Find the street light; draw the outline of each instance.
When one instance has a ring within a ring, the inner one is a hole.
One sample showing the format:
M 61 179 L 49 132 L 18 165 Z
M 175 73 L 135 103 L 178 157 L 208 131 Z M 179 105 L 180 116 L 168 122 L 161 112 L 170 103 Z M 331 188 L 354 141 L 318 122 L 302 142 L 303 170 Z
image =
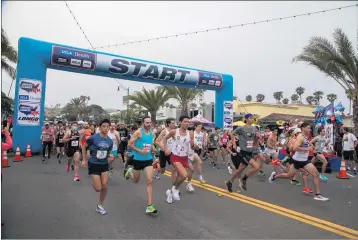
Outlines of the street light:
M 119 85 L 117 89 L 117 91 L 120 91 L 120 88 L 127 91 L 126 105 L 127 107 L 127 114 L 126 119 L 127 117 L 127 123 L 129 123 L 129 116 L 128 112 L 129 108 L 129 99 L 128 101 L 129 93 L 129 88 L 130 87 L 126 88 L 118 83 Z

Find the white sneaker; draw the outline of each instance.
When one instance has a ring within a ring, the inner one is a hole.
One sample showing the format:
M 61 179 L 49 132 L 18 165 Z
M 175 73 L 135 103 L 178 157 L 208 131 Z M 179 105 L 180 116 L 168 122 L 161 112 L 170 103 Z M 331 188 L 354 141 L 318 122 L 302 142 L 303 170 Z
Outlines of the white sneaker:
M 190 182 L 188 183 L 187 183 L 186 187 L 189 192 L 194 192 L 195 190 Z
M 179 192 L 173 185 L 171 192 L 172 192 L 172 196 L 175 201 L 179 201 L 180 199 Z
M 103 215 L 107 214 L 107 212 L 104 208 L 103 206 L 99 205 L 97 205 L 96 210 L 97 212 Z
M 228 167 L 228 170 L 230 175 L 232 175 L 232 169 L 229 165 Z
M 173 198 L 172 193 L 170 189 L 169 188 L 166 192 L 167 197 L 167 201 L 166 199 L 167 203 L 171 204 L 173 202 Z
M 323 196 L 319 194 L 320 195 L 316 195 L 314 198 L 314 200 L 323 201 L 328 201 L 329 199 L 330 198 L 323 197 Z
M 276 172 L 272 172 L 269 178 L 269 182 L 272 183 L 275 179 L 276 181 L 275 175 L 276 177 Z

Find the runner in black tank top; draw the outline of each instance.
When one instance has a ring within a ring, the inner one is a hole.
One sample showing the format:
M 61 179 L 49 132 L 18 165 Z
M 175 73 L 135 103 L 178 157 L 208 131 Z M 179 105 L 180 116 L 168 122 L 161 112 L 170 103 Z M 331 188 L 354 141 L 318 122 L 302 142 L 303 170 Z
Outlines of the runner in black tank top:
M 63 142 L 63 138 L 65 134 L 63 126 L 62 128 L 61 126 L 58 132 L 57 132 L 55 141 L 58 163 L 61 164 L 61 161 L 60 156 L 64 155 L 64 149 L 65 143 Z

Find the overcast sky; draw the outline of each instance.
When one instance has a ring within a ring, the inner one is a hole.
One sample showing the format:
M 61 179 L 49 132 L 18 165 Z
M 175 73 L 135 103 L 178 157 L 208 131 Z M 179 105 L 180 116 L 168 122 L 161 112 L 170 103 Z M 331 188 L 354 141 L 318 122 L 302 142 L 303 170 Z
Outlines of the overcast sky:
M 357 7 L 347 9 L 310 16 L 219 31 L 112 48 L 105 48 L 100 51 L 148 60 L 230 74 L 234 77 L 234 89 L 240 99 L 244 100 L 246 95 L 250 94 L 254 97 L 259 93 L 265 94 L 267 102 L 274 102 L 273 91 L 284 91 L 284 97 L 290 98 L 297 86 L 303 86 L 306 90 L 304 98 L 319 89 L 326 94 L 335 93 L 348 110 L 349 103 L 344 92 L 339 85 L 316 70 L 301 63 L 292 63 L 292 58 L 301 52 L 302 48 L 312 36 L 321 36 L 332 40 L 332 33 L 335 28 L 342 28 L 353 42 L 353 46 L 357 46 Z M 206 29 L 310 12 L 354 4 L 357 1 L 297 2 L 191 2 L 75 2 L 69 1 L 69 5 L 94 47 L 190 31 Z M 63 1 L 39 2 L 26 1 L 22 2 L 10 1 L 2 4 L 2 26 L 16 50 L 18 41 L 21 36 L 77 47 L 86 48 L 90 47 Z M 47 71 L 46 105 L 65 104 L 72 98 L 81 95 L 91 96 L 91 103 L 98 104 L 105 108 L 122 109 L 121 102 L 124 91 L 117 92 L 118 83 L 112 79 L 52 70 Z M 140 90 L 143 86 L 152 88 L 156 85 L 119 80 L 125 86 L 129 86 L 131 91 Z M 3 73 L 2 91 L 8 92 L 11 80 L 7 75 Z M 213 102 L 215 93 L 210 91 L 205 94 L 205 101 Z M 329 104 L 325 97 L 323 104 Z M 14 87 L 10 95 L 14 97 Z

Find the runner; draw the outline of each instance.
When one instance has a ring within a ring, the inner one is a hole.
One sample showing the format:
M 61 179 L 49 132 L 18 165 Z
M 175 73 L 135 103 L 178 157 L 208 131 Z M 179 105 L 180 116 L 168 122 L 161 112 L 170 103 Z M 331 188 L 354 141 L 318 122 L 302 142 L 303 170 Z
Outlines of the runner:
M 279 147 L 278 136 L 278 129 L 272 129 L 271 134 L 268 136 L 266 145 L 267 145 L 265 150 L 264 153 L 264 160 L 267 164 L 268 163 L 272 160 L 274 161 L 278 160 L 278 151 Z M 262 170 L 263 161 L 261 161 L 259 173 L 259 175 L 264 176 L 265 174 Z
M 228 155 L 227 152 L 227 144 L 229 140 L 228 131 L 224 129 L 223 134 L 220 138 L 220 143 L 219 141 L 221 156 L 222 154 L 222 159 L 223 161 L 227 166 L 229 173 L 232 174 L 232 169 L 230 161 L 231 160 L 227 160 Z
M 120 136 L 120 143 L 118 148 L 118 152 L 120 155 L 121 160 L 122 158 L 123 164 L 125 161 L 125 157 L 127 149 L 128 143 L 128 138 L 129 132 L 127 128 L 126 128 L 124 123 L 121 123 L 118 129 L 116 130 L 119 132 Z
M 357 174 L 356 164 L 355 162 L 354 155 L 354 151 L 358 144 L 357 138 L 351 133 L 348 132 L 348 128 L 347 127 L 343 127 L 343 135 L 344 133 L 342 140 L 343 138 L 343 157 L 347 162 L 347 171 L 351 171 L 351 167 L 353 168 L 353 173 L 356 174 Z M 351 166 L 349 166 L 349 164 L 348 166 L 349 161 Z
M 169 138 L 167 141 L 167 146 L 168 150 L 167 154 L 165 153 L 164 142 L 163 144 L 166 135 L 171 131 L 176 128 L 175 123 L 175 119 L 173 118 L 167 118 L 165 122 L 166 127 L 161 131 L 158 137 L 155 142 L 156 145 L 159 146 L 160 150 L 159 155 L 159 161 L 160 173 L 163 174 L 165 173 L 166 165 L 171 165 L 170 160 L 173 138 Z M 171 177 L 172 182 L 173 184 L 176 178 L 176 171 L 173 167 L 171 175 Z
M 313 164 L 308 161 L 309 152 L 313 150 L 308 139 L 308 137 L 311 131 L 311 126 L 307 123 L 302 123 L 300 128 L 302 132 L 296 139 L 293 144 L 292 150 L 295 151 L 292 162 L 294 163 L 291 165 L 288 173 L 284 173 L 278 174 L 274 172 L 270 175 L 269 181 L 271 182 L 279 178 L 283 178 L 292 179 L 297 173 L 300 168 L 302 168 L 308 172 L 313 178 L 313 182 L 315 189 L 316 193 L 314 199 L 321 201 L 326 201 L 330 199 L 322 196 L 320 190 L 320 183 L 319 174 L 317 170 Z
M 176 180 L 173 182 L 171 190 L 169 188 L 166 192 L 167 198 L 167 203 L 172 203 L 173 199 L 178 201 L 180 200 L 179 191 L 180 186 L 185 180 L 188 176 L 187 171 L 188 165 L 188 161 L 189 145 L 194 146 L 194 142 L 190 139 L 193 139 L 193 133 L 190 134 L 188 130 L 187 130 L 189 122 L 189 116 L 181 116 L 179 119 L 180 124 L 179 128 L 172 130 L 166 135 L 163 143 L 166 155 L 169 155 L 170 151 L 167 145 L 167 140 L 171 138 L 175 138 L 172 145 L 170 160 L 173 167 L 177 172 Z
M 112 140 L 113 144 L 112 155 L 113 153 L 114 158 L 109 160 L 109 170 L 110 170 L 108 174 L 110 179 L 112 178 L 112 174 L 111 170 L 113 170 L 113 163 L 115 159 L 115 158 L 118 154 L 118 145 L 120 141 L 120 137 L 118 132 L 115 130 L 116 126 L 115 123 L 112 122 L 110 126 L 110 129 L 107 135 Z
M 128 146 L 134 151 L 132 163 L 133 167 L 129 168 L 125 175 L 126 179 L 131 178 L 134 183 L 138 183 L 140 179 L 140 171 L 143 170 L 145 174 L 146 178 L 147 186 L 147 204 L 146 213 L 150 214 L 153 213 L 157 213 L 157 209 L 152 203 L 152 188 L 153 178 L 152 180 L 153 172 L 153 163 L 152 152 L 155 148 L 154 147 L 154 136 L 151 130 L 151 126 L 152 122 L 150 116 L 143 117 L 143 126 L 136 131 L 133 135 L 129 141 Z
M 54 129 L 49 127 L 51 126 L 50 125 L 47 121 L 44 125 L 44 126 L 42 129 L 41 139 L 42 143 L 42 155 L 43 157 L 42 162 L 44 162 L 46 158 L 45 156 L 46 152 L 46 146 L 47 148 L 47 155 L 48 159 L 50 159 L 53 146 L 54 133 Z
M 107 119 L 103 119 L 100 123 L 99 127 L 100 131 L 99 133 L 89 137 L 84 145 L 82 149 L 82 168 L 87 166 L 86 148 L 90 149 L 90 155 L 88 168 L 92 178 L 92 185 L 96 192 L 100 192 L 99 201 L 96 207 L 96 211 L 103 215 L 107 213 L 103 205 L 107 193 L 108 175 L 109 167 L 108 160 L 113 160 L 114 158 L 112 153 L 113 145 L 113 141 L 107 136 L 110 126 L 110 121 Z
M 316 164 L 314 163 L 318 160 L 322 162 L 321 174 L 319 175 L 320 179 L 324 181 L 328 181 L 328 177 L 323 173 L 325 173 L 328 162 L 323 153 L 324 148 L 330 143 L 329 140 L 327 141 L 325 136 L 325 132 L 324 128 L 321 128 L 317 130 L 319 135 L 312 139 L 310 143 L 313 148 L 314 146 L 314 156 L 311 162 L 314 166 Z
M 66 171 L 68 172 L 70 171 L 70 167 L 72 163 L 72 157 L 74 162 L 73 168 L 74 172 L 74 181 L 80 181 L 79 177 L 79 173 L 80 147 L 79 143 L 80 139 L 80 134 L 78 129 L 78 125 L 75 121 L 72 125 L 71 129 L 67 132 L 65 134 L 63 138 L 63 142 L 67 143 L 67 152 L 68 162 L 66 167 Z M 86 157 L 86 153 L 84 156 Z
M 203 148 L 204 147 L 207 140 L 206 139 L 206 134 L 205 136 L 202 130 L 202 123 L 195 123 L 195 128 L 193 136 L 194 138 L 194 153 L 195 151 L 194 157 L 194 161 L 195 161 L 197 165 L 197 169 L 199 176 L 199 181 L 203 184 L 208 183 L 204 180 L 203 176 L 202 163 L 201 157 Z
M 210 133 L 208 137 L 208 151 L 211 158 L 212 156 L 213 160 L 211 163 L 213 164 L 213 168 L 219 169 L 220 168 L 217 164 L 218 151 L 219 147 L 219 136 L 220 128 L 216 127 L 214 132 Z
M 59 129 L 56 136 L 56 147 L 58 163 L 61 164 L 61 159 L 64 154 L 64 145 L 63 138 L 65 134 L 64 128 L 63 126 L 59 126 Z
M 132 162 L 134 154 L 134 151 L 129 147 L 128 146 L 127 155 L 128 156 L 126 162 L 125 160 L 124 171 L 124 175 L 123 173 L 124 177 L 126 172 L 127 172 L 128 168 L 128 166 L 133 166 L 133 162 Z M 131 132 L 129 136 L 129 141 L 133 135 L 138 129 L 137 125 L 133 125 L 131 128 Z M 129 174 L 128 177 L 127 179 L 129 179 Z
M 234 139 L 234 134 L 239 135 L 239 140 L 240 138 L 239 145 L 240 153 L 242 157 L 239 169 L 233 173 L 231 179 L 225 183 L 227 188 L 229 192 L 232 192 L 232 185 L 235 180 L 240 176 L 242 171 L 250 164 L 252 168 L 248 170 L 242 179 L 239 179 L 239 184 L 240 188 L 246 191 L 247 189 L 246 183 L 249 176 L 250 176 L 259 170 L 259 165 L 255 160 L 255 156 L 260 152 L 258 142 L 261 134 L 256 127 L 252 126 L 254 120 L 252 114 L 249 113 L 245 115 L 245 121 L 246 125 L 241 127 L 237 127 L 233 132 L 231 139 Z M 238 149 L 235 140 L 233 144 L 233 149 Z

